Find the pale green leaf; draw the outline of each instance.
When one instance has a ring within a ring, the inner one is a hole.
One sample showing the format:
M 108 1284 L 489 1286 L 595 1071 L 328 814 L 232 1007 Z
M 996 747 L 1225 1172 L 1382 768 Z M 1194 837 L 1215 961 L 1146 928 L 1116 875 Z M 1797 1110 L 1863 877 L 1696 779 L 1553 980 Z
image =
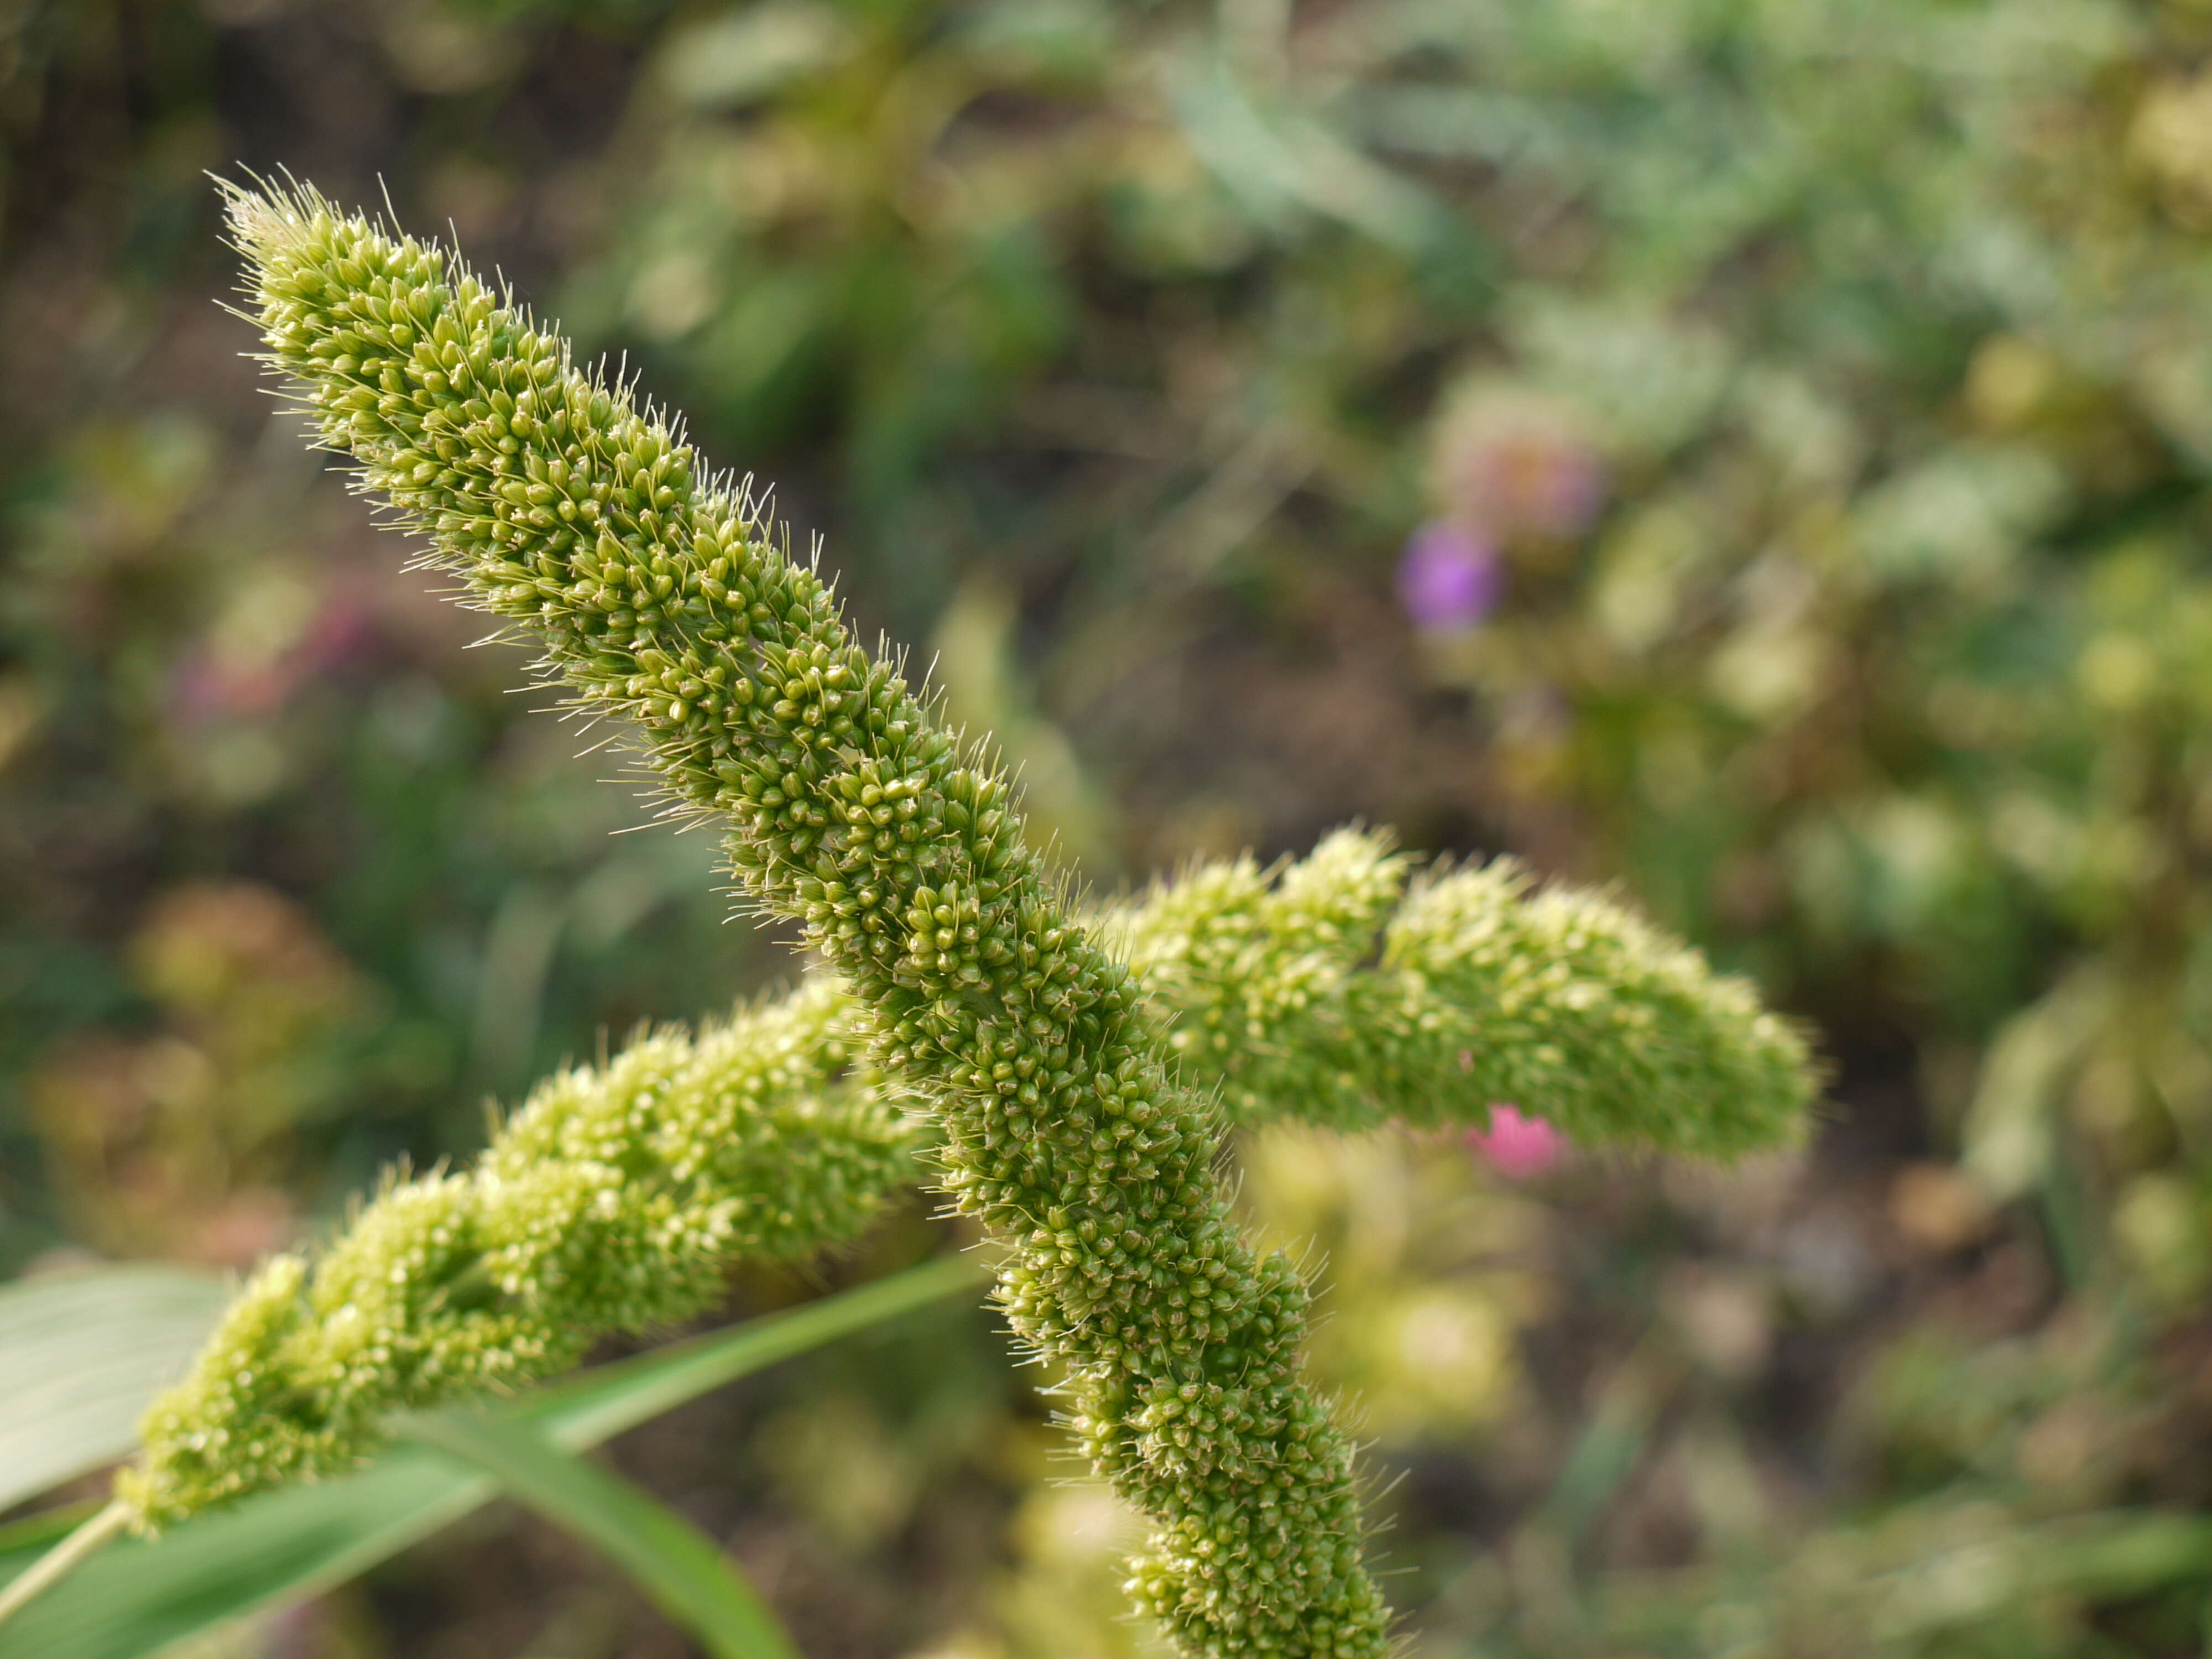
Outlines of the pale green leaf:
M 127 1266 L 42 1277 L 0 1287 L 0 1510 L 128 1455 L 137 1444 L 138 1420 L 155 1394 L 182 1374 L 228 1297 L 222 1276 L 174 1267 Z

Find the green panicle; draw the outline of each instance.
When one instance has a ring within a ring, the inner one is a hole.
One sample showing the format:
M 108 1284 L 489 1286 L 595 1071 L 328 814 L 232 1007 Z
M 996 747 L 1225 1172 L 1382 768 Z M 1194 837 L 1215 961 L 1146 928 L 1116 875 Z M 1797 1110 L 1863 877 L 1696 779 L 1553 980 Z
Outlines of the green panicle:
M 799 991 L 700 1031 L 655 1030 L 603 1067 L 561 1073 L 537 1089 L 464 1182 L 449 1177 L 387 1191 L 308 1279 L 286 1257 L 241 1296 L 192 1378 L 156 1407 L 137 1483 L 147 1517 L 165 1520 L 288 1478 L 356 1467 L 380 1445 L 384 1412 L 466 1398 L 491 1384 L 543 1374 L 600 1335 L 684 1318 L 710 1303 L 732 1261 L 794 1255 L 845 1239 L 917 1173 L 918 1132 L 885 1108 L 855 1033 L 860 1011 L 833 975 L 816 973 Z M 1241 1122 L 1293 1116 L 1355 1131 L 1396 1116 L 1431 1127 L 1481 1123 L 1492 1101 L 1510 1100 L 1591 1140 L 1723 1154 L 1784 1140 L 1802 1125 L 1811 1083 L 1802 1042 L 1738 981 L 1714 978 L 1698 957 L 1602 901 L 1560 890 L 1534 897 L 1510 866 L 1453 872 L 1407 889 L 1410 865 L 1380 833 L 1345 830 L 1271 876 L 1249 859 L 1200 866 L 1109 911 L 1106 933 L 1125 951 L 1186 1079 L 1216 1092 Z M 324 1328 L 314 1310 L 352 1304 L 377 1309 L 380 1363 L 337 1389 L 330 1352 L 347 1326 Z M 392 1292 L 392 1263 L 421 1257 L 413 1232 L 456 1228 L 475 1258 L 444 1257 L 445 1288 L 412 1273 Z M 494 1313 L 527 1308 L 535 1316 L 526 1349 L 489 1348 L 524 1334 Z M 402 1356 L 446 1352 L 434 1370 Z M 241 1371 L 263 1379 L 260 1389 L 232 1386 Z
M 850 988 L 873 1065 L 931 1108 L 948 1192 L 1012 1247 L 998 1295 L 1016 1332 L 1064 1364 L 1090 1453 L 1154 1528 L 1132 1583 L 1191 1654 L 1376 1656 L 1386 1650 L 1387 1608 L 1363 1565 L 1350 1449 L 1297 1375 L 1307 1291 L 1280 1257 L 1260 1258 L 1237 1237 L 1211 1175 L 1218 1118 L 1176 1079 L 1127 973 L 1066 911 L 1038 857 L 1023 843 L 1006 780 L 960 750 L 890 665 L 854 647 L 825 584 L 770 544 L 744 496 L 708 477 L 669 426 L 572 365 L 568 349 L 440 251 L 294 191 L 234 196 L 231 213 L 270 360 L 301 384 L 325 445 L 355 458 L 363 489 L 386 499 L 479 605 L 543 645 L 545 666 L 586 709 L 629 721 L 679 810 L 726 821 L 731 865 L 758 908 L 794 920 Z M 500 1246 L 624 1303 L 635 1240 L 611 1218 L 614 1262 L 602 1271 L 522 1222 L 515 1210 Z M 431 1342 L 422 1364 L 465 1363 L 475 1349 Z M 548 1198 L 596 1217 L 591 1198 L 563 1186 Z M 461 1258 L 459 1246 L 422 1251 L 424 1273 Z
M 1418 877 L 1381 833 L 1342 830 L 1273 878 L 1249 859 L 1203 867 L 1121 911 L 1114 934 L 1171 1025 L 1170 1043 L 1188 1078 L 1218 1088 L 1225 1108 L 1240 1122 L 1286 1114 L 1345 1130 L 1368 1128 L 1395 1117 L 1424 1128 L 1485 1123 L 1494 1103 L 1541 1117 L 1580 1142 L 1728 1157 L 1786 1141 L 1802 1130 L 1814 1086 L 1806 1042 L 1786 1022 L 1765 1011 L 1747 981 L 1714 975 L 1699 955 L 1604 897 L 1565 887 L 1541 890 L 1511 860 Z
M 118 1480 L 142 1527 L 162 1525 L 283 1481 L 355 1468 L 384 1443 L 384 1418 L 505 1389 L 574 1366 L 599 1337 L 685 1321 L 713 1304 L 735 1258 L 798 1256 L 854 1237 L 913 1168 L 915 1127 L 842 1073 L 843 1001 L 826 985 L 690 1036 L 671 1029 L 642 1036 L 604 1068 L 565 1070 L 540 1084 L 469 1173 L 388 1185 L 314 1264 L 288 1254 L 264 1266 L 243 1291 L 185 1379 L 155 1402 L 143 1425 L 144 1453 Z

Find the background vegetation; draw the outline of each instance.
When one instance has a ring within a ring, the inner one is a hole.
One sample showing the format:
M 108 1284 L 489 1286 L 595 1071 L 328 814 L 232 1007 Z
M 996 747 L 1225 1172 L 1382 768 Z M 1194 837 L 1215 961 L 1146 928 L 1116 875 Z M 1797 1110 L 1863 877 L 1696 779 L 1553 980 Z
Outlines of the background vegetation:
M 1356 1401 L 1390 1528 L 1380 1547 L 1422 1655 L 2183 1656 L 2212 1651 L 2212 10 L 2091 0 L 999 0 L 15 1 L 0 21 L 0 1272 L 43 1273 L 91 1255 L 234 1266 L 324 1224 L 396 1154 L 424 1162 L 481 1144 L 482 1107 L 641 1018 L 703 1015 L 783 973 L 781 940 L 726 926 L 708 841 L 653 829 L 512 687 L 521 665 L 428 596 L 260 392 L 204 169 L 279 166 L 459 237 L 593 351 L 617 353 L 842 569 L 860 619 L 932 655 L 959 718 L 1000 732 L 1066 858 L 1108 889 L 1197 853 L 1300 851 L 1343 818 L 1622 888 L 1814 1025 L 1834 1072 L 1826 1127 L 1806 1158 L 1727 1173 L 1272 1130 L 1243 1148 L 1254 1225 L 1313 1250 L 1326 1287 L 1317 1372 Z M 1125 1531 L 1100 1489 L 1069 1481 L 1042 1404 L 983 1314 L 942 1311 L 891 1340 L 763 1375 L 617 1441 L 615 1461 L 724 1540 L 812 1655 L 1059 1659 L 1142 1652 L 1115 1579 Z M 580 1546 L 498 1508 L 349 1587 L 222 1639 L 240 1655 L 678 1655 L 683 1638 Z M 842 1282 L 915 1256 L 935 1223 L 919 1205 L 818 1277 Z M 810 1285 L 758 1276 L 732 1307 L 779 1306 Z

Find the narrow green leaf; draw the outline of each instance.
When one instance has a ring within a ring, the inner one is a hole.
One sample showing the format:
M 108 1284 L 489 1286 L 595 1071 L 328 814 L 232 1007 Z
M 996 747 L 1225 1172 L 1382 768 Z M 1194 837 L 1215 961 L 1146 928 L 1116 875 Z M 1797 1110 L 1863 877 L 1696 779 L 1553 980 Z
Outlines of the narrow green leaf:
M 222 1275 L 165 1267 L 127 1266 L 44 1277 L 0 1286 L 0 1510 L 130 1454 L 136 1445 L 138 1421 L 156 1392 L 182 1373 L 222 1310 L 229 1293 Z
M 1656 1422 L 1680 1381 L 1674 1367 L 1648 1343 L 1637 1350 L 1607 1383 L 1589 1420 L 1574 1443 L 1552 1487 L 1531 1520 L 1556 1529 L 1562 1537 L 1577 1545 L 1585 1537 L 1648 1449 Z
M 990 1280 L 991 1270 L 975 1255 L 946 1256 L 818 1301 L 588 1370 L 540 1388 L 515 1402 L 517 1414 L 540 1425 L 556 1443 L 572 1450 L 594 1445 L 724 1384 L 959 1291 L 978 1292 Z
M 681 1517 L 634 1486 L 579 1455 L 564 1453 L 537 1429 L 510 1416 L 453 1413 L 411 1420 L 400 1430 L 402 1438 L 495 1479 L 504 1492 L 603 1551 L 628 1573 L 662 1610 L 692 1632 L 714 1659 L 799 1659 L 779 1622 L 712 1541 Z
M 425 1452 L 401 1450 L 347 1480 L 284 1489 L 184 1525 L 153 1541 L 125 1540 L 111 1547 L 0 1629 L 0 1659 L 140 1659 L 219 1626 L 346 1581 L 473 1510 L 495 1493 L 495 1484 Z M 836 1296 L 623 1360 L 535 1390 L 506 1409 L 569 1450 L 597 1443 L 725 1383 L 836 1340 L 869 1328 L 956 1292 L 980 1289 L 988 1273 L 974 1256 L 942 1258 Z M 0 1561 L 0 1579 L 27 1565 L 19 1557 Z

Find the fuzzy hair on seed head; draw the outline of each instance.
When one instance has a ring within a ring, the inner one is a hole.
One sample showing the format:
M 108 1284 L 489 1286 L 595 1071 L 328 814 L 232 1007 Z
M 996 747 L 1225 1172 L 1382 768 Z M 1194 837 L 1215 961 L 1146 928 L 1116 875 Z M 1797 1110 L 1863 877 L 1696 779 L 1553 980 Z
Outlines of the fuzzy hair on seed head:
M 230 226 L 249 264 L 249 303 L 272 363 L 295 383 L 325 445 L 353 459 L 356 487 L 384 501 L 477 606 L 539 644 L 544 670 L 582 710 L 625 721 L 672 797 L 727 824 L 731 868 L 753 906 L 805 925 L 808 940 L 850 988 L 872 1066 L 928 1104 L 946 1192 L 1012 1246 L 996 1295 L 1016 1333 L 1064 1367 L 1080 1437 L 1092 1462 L 1153 1524 L 1132 1589 L 1191 1654 L 1382 1654 L 1388 1609 L 1364 1566 L 1351 1449 L 1298 1374 L 1307 1290 L 1285 1260 L 1259 1257 L 1239 1238 L 1212 1177 L 1217 1121 L 1209 1103 L 1180 1082 L 1127 972 L 1073 916 L 1045 863 L 1023 840 L 1008 781 L 948 734 L 893 665 L 856 647 L 813 561 L 796 562 L 630 387 L 576 370 L 568 349 L 443 250 L 332 206 L 292 182 L 231 195 Z
M 906 682 L 903 654 L 854 644 L 814 539 L 802 561 L 751 476 L 709 471 L 621 369 L 578 370 L 567 343 L 439 246 L 336 207 L 292 179 L 225 186 L 230 234 L 247 263 L 246 315 L 327 447 L 468 604 L 543 651 L 534 670 L 590 732 L 602 720 L 638 751 L 670 823 L 722 828 L 739 902 L 758 916 L 799 921 L 824 965 L 798 990 L 696 1036 L 666 1027 L 539 1085 L 471 1170 L 388 1182 L 322 1257 L 279 1256 L 248 1285 L 190 1377 L 156 1404 L 118 1493 L 149 1528 L 282 1480 L 354 1467 L 375 1447 L 384 1414 L 517 1384 L 574 1363 L 595 1336 L 688 1317 L 739 1255 L 793 1255 L 848 1238 L 925 1158 L 952 1210 L 980 1218 L 1008 1248 L 996 1295 L 1023 1349 L 1060 1367 L 1064 1416 L 1083 1453 L 1152 1523 L 1128 1588 L 1190 1656 L 1370 1658 L 1389 1650 L 1388 1609 L 1367 1568 L 1353 1444 L 1298 1367 L 1309 1297 L 1300 1270 L 1239 1237 L 1218 1176 L 1224 1127 L 1288 1114 L 1352 1130 L 1389 1121 L 1480 1126 L 1505 1101 L 1584 1141 L 1726 1156 L 1793 1137 L 1814 1091 L 1805 1043 L 1749 991 L 1607 899 L 1535 884 L 1510 863 L 1421 875 L 1376 831 L 1340 831 L 1297 863 L 1201 865 L 1141 896 L 1096 912 L 1021 835 L 1018 799 L 988 744 L 945 729 L 940 699 Z

